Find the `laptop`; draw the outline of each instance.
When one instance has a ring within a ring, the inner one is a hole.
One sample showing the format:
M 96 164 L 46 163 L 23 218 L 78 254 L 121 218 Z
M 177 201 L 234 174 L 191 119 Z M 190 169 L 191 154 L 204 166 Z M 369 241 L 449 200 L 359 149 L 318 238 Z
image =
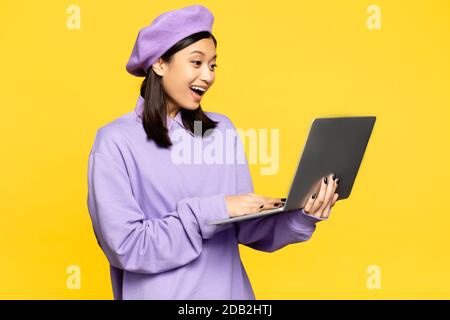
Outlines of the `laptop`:
M 317 118 L 312 121 L 304 148 L 302 153 L 284 205 L 274 209 L 267 209 L 260 212 L 209 222 L 210 225 L 217 225 L 252 219 L 297 209 L 304 208 L 310 196 L 314 193 L 318 194 L 322 178 L 334 172 L 340 178 L 336 191 L 339 195 L 338 201 L 349 197 L 352 189 L 370 137 L 376 120 L 376 116 L 364 116 L 360 117 L 349 117 Z

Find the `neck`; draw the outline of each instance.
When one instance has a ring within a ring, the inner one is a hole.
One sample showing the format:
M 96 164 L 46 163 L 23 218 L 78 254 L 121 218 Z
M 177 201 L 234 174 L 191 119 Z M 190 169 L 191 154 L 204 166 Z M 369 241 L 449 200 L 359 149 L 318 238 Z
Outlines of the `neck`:
M 172 118 L 175 118 L 178 112 L 180 112 L 179 109 L 175 109 L 177 110 L 168 111 L 168 115 Z
M 180 113 L 180 108 L 173 105 L 174 104 L 169 103 L 168 107 L 167 108 L 167 113 L 171 118 L 175 118 L 175 116 L 176 116 L 179 111 Z

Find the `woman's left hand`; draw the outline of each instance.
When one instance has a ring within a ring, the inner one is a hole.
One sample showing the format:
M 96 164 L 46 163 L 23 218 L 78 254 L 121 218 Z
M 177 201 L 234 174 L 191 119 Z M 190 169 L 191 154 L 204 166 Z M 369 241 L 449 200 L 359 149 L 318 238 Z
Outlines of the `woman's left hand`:
M 338 185 L 339 179 L 333 173 L 328 176 L 323 178 L 321 184 L 319 194 L 314 194 L 310 196 L 304 208 L 305 213 L 320 218 L 328 218 L 331 210 L 337 200 L 339 195 L 335 192 Z

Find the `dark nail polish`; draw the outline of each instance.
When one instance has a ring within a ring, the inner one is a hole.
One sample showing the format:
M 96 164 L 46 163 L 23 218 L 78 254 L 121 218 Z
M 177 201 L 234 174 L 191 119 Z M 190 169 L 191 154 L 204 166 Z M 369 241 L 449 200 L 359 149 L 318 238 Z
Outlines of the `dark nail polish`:
M 336 180 L 336 184 L 339 184 L 340 179 L 338 177 Z
M 336 180 L 336 176 L 337 175 L 333 174 L 332 179 L 335 180 Z
M 274 203 L 274 206 L 278 206 L 282 204 L 281 203 Z
M 286 201 L 286 198 L 282 198 L 281 201 Z
M 328 180 L 326 176 L 324 179 L 324 183 L 327 184 L 328 182 Z
M 315 193 L 312 195 L 312 199 L 315 199 L 316 198 L 316 194 Z
M 263 208 L 264 205 L 261 205 L 260 208 Z

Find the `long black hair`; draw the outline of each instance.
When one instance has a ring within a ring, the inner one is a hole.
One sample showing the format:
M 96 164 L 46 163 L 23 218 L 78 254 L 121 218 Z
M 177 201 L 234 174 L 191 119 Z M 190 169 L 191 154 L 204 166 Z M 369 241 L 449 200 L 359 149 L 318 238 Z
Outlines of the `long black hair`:
M 166 126 L 165 128 L 167 114 L 166 103 L 166 96 L 161 81 L 162 77 L 155 73 L 151 65 L 146 76 L 141 85 L 140 92 L 141 96 L 145 99 L 143 115 L 143 126 L 148 138 L 153 140 L 159 147 L 168 148 L 172 145 Z M 218 122 L 214 121 L 206 116 L 200 105 L 196 110 L 180 109 L 183 124 L 185 128 L 194 133 L 194 121 L 202 121 L 202 137 L 206 130 L 215 128 Z M 211 38 L 217 48 L 217 42 L 214 36 L 210 33 L 206 31 L 193 34 L 179 41 L 164 53 L 161 57 L 165 62 L 170 62 L 174 54 L 195 42 L 205 38 Z

